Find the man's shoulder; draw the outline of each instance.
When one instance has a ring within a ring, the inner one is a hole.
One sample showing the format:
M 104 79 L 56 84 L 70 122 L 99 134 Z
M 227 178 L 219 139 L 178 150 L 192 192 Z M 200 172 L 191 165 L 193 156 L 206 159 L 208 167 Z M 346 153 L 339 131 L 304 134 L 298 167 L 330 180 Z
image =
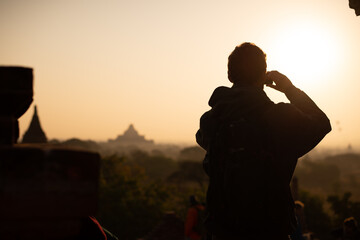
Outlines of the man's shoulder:
M 217 103 L 231 94 L 231 88 L 224 86 L 218 86 L 213 92 L 208 102 L 208 103 L 210 107 L 214 107 Z
M 269 119 L 270 120 L 283 121 L 281 120 L 287 121 L 296 120 L 302 113 L 296 106 L 290 103 L 287 103 L 282 102 L 274 104 L 268 107 L 265 113 L 265 118 Z

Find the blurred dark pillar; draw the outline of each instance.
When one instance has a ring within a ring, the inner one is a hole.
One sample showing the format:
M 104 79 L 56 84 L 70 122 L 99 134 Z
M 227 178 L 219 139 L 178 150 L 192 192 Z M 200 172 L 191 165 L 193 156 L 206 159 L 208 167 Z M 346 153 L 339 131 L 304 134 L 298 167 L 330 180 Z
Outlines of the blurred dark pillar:
M 33 100 L 33 73 L 31 68 L 17 67 L 8 67 L 0 66 L 0 144 L 5 144 L 10 145 L 16 143 L 19 136 L 18 120 L 26 111 L 29 107 Z
M 32 101 L 32 69 L 17 67 L 0 67 L 0 239 L 12 240 L 23 239 L 33 240 L 44 239 L 52 239 L 56 240 L 65 239 L 82 239 L 81 233 L 91 232 L 91 229 L 84 229 L 88 216 L 96 215 L 98 199 L 98 190 L 100 157 L 97 153 L 67 149 L 56 148 L 46 145 L 22 144 L 15 144 L 19 136 L 18 125 L 18 118 L 25 113 Z

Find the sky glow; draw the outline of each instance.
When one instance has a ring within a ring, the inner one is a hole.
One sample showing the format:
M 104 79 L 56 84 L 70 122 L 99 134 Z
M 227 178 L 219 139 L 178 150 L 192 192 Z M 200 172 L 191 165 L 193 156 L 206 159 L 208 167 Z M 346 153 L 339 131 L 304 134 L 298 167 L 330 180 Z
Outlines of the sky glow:
M 0 65 L 20 65 L 34 68 L 34 102 L 37 106 L 41 123 L 49 139 L 67 139 L 72 137 L 105 141 L 123 133 L 132 122 L 141 134 L 158 142 L 184 142 L 195 144 L 194 137 L 201 114 L 209 109 L 207 102 L 214 88 L 220 85 L 230 86 L 226 73 L 227 57 L 237 44 L 247 41 L 255 43 L 268 54 L 268 70 L 279 70 L 288 76 L 296 86 L 305 91 L 326 112 L 333 124 L 333 131 L 323 140 L 322 146 L 345 147 L 349 144 L 360 148 L 360 114 L 358 110 L 360 82 L 360 20 L 348 6 L 348 1 L 311 0 L 297 1 L 274 0 L 270 2 L 265 0 L 255 1 L 195 1 L 155 0 L 151 1 L 79 0 L 1 0 L 0 5 Z M 21 137 L 29 125 L 33 111 L 31 107 L 20 120 Z M 265 90 L 274 101 L 287 101 L 282 95 L 270 90 Z

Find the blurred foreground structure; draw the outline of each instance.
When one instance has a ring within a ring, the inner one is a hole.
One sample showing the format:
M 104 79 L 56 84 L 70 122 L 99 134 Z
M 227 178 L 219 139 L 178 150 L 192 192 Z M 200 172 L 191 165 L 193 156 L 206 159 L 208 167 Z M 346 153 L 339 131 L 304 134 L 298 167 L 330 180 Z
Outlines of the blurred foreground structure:
M 26 111 L 32 102 L 33 90 L 33 82 L 32 69 L 19 67 L 0 67 L 0 196 L 0 239 L 81 239 L 88 231 L 86 223 L 88 216 L 96 215 L 98 200 L 98 184 L 100 156 L 96 153 L 60 148 L 55 148 L 50 146 L 29 144 L 16 144 L 19 136 L 18 120 Z
M 360 14 L 360 0 L 349 0 L 349 6 L 350 8 L 355 10 L 356 17 L 357 16 L 359 16 Z

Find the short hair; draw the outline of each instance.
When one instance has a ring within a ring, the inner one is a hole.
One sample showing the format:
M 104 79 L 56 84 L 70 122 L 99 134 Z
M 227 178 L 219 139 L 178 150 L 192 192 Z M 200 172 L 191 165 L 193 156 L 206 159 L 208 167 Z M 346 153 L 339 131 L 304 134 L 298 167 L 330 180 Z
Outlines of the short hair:
M 266 71 L 267 66 L 266 61 L 266 54 L 258 47 L 254 43 L 245 42 L 235 48 L 228 58 L 228 77 L 230 82 L 234 83 L 243 82 L 249 84 L 257 81 Z

